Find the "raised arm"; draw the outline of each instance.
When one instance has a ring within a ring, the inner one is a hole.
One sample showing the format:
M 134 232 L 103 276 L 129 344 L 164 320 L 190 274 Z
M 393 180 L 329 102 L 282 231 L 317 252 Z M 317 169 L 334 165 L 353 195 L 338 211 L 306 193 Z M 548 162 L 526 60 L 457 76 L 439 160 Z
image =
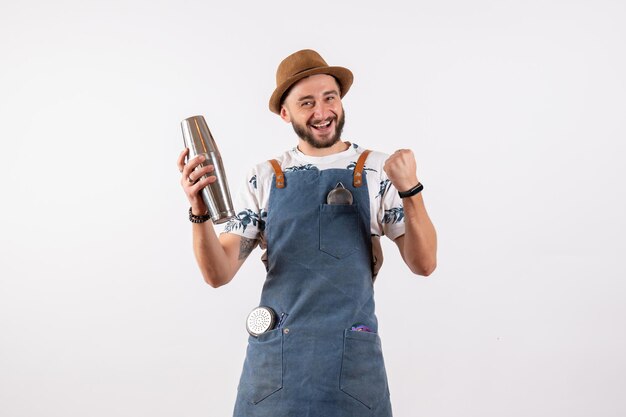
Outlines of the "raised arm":
M 405 234 L 393 240 L 398 247 L 404 261 L 413 273 L 424 276 L 430 275 L 436 268 L 437 237 L 435 229 L 427 213 L 421 192 L 411 197 L 403 198 L 403 202 L 405 229 Z M 384 166 L 385 172 L 396 189 L 402 191 L 409 190 L 418 184 L 415 159 L 412 150 L 402 149 L 397 151 L 388 158 Z
M 206 283 L 215 288 L 219 287 L 230 282 L 249 254 L 258 244 L 257 240 L 245 238 L 234 234 L 224 233 L 218 237 L 211 221 L 207 221 L 203 223 L 192 223 L 193 247 L 197 263 Z M 196 169 L 204 160 L 204 156 L 199 156 L 192 159 L 185 164 L 185 158 L 188 153 L 188 148 L 179 155 L 177 163 L 179 170 L 182 174 L 181 185 L 190 203 L 192 214 L 199 216 L 207 214 L 207 206 L 202 199 L 200 192 L 204 187 L 216 181 L 216 177 L 210 174 L 215 169 L 210 165 Z M 200 179 L 208 174 L 207 178 Z

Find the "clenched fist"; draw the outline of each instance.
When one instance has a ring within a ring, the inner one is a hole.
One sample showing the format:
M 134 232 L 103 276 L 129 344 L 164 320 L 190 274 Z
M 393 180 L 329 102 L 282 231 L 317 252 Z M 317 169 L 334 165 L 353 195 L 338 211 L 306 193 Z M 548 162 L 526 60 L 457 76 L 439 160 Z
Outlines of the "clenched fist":
M 386 161 L 383 168 L 389 179 L 396 189 L 401 192 L 406 191 L 414 187 L 418 182 L 416 171 L 416 163 L 414 155 L 412 151 L 408 149 L 400 149 L 393 153 Z

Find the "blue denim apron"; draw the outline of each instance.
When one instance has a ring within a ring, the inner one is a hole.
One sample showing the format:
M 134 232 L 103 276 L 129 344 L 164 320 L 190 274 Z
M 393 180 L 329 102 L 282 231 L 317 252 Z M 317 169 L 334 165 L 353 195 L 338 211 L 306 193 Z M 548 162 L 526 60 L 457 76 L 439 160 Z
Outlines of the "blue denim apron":
M 365 176 L 357 169 L 304 170 L 282 173 L 273 161 L 275 171 L 268 205 L 265 235 L 267 243 L 268 270 L 259 305 L 271 307 L 277 314 L 279 323 L 276 328 L 256 337 L 250 336 L 233 417 L 392 417 L 388 387 L 374 307 L 372 272 L 369 195 Z M 326 197 L 339 181 L 354 195 L 352 205 L 327 205 Z M 372 332 L 350 330 L 356 324 L 366 325 Z M 361 169 L 367 155 L 362 155 Z

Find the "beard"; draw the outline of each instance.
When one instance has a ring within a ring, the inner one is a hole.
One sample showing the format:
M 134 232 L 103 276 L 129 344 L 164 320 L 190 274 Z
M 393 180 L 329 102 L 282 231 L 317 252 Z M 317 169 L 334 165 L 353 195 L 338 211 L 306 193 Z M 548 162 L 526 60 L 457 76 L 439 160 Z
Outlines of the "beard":
M 309 130 L 308 126 L 299 124 L 292 120 L 292 126 L 298 137 L 305 141 L 314 148 L 321 149 L 330 147 L 340 141 L 341 134 L 345 123 L 345 113 L 342 108 L 342 113 L 336 121 L 335 124 L 335 130 L 329 138 L 325 140 L 317 140 Z

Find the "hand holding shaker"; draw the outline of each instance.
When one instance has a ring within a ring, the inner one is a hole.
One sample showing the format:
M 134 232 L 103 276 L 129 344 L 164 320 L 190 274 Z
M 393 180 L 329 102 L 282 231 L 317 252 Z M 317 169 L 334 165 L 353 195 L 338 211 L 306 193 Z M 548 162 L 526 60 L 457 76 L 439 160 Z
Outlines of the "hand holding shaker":
M 216 176 L 216 181 L 201 190 L 201 194 L 214 224 L 224 223 L 235 216 L 232 202 L 227 182 L 221 157 L 214 139 L 211 134 L 203 116 L 194 116 L 186 119 L 181 122 L 184 144 L 189 150 L 188 160 L 199 155 L 204 155 L 205 160 L 199 167 L 210 165 L 214 165 L 214 171 L 212 174 Z

